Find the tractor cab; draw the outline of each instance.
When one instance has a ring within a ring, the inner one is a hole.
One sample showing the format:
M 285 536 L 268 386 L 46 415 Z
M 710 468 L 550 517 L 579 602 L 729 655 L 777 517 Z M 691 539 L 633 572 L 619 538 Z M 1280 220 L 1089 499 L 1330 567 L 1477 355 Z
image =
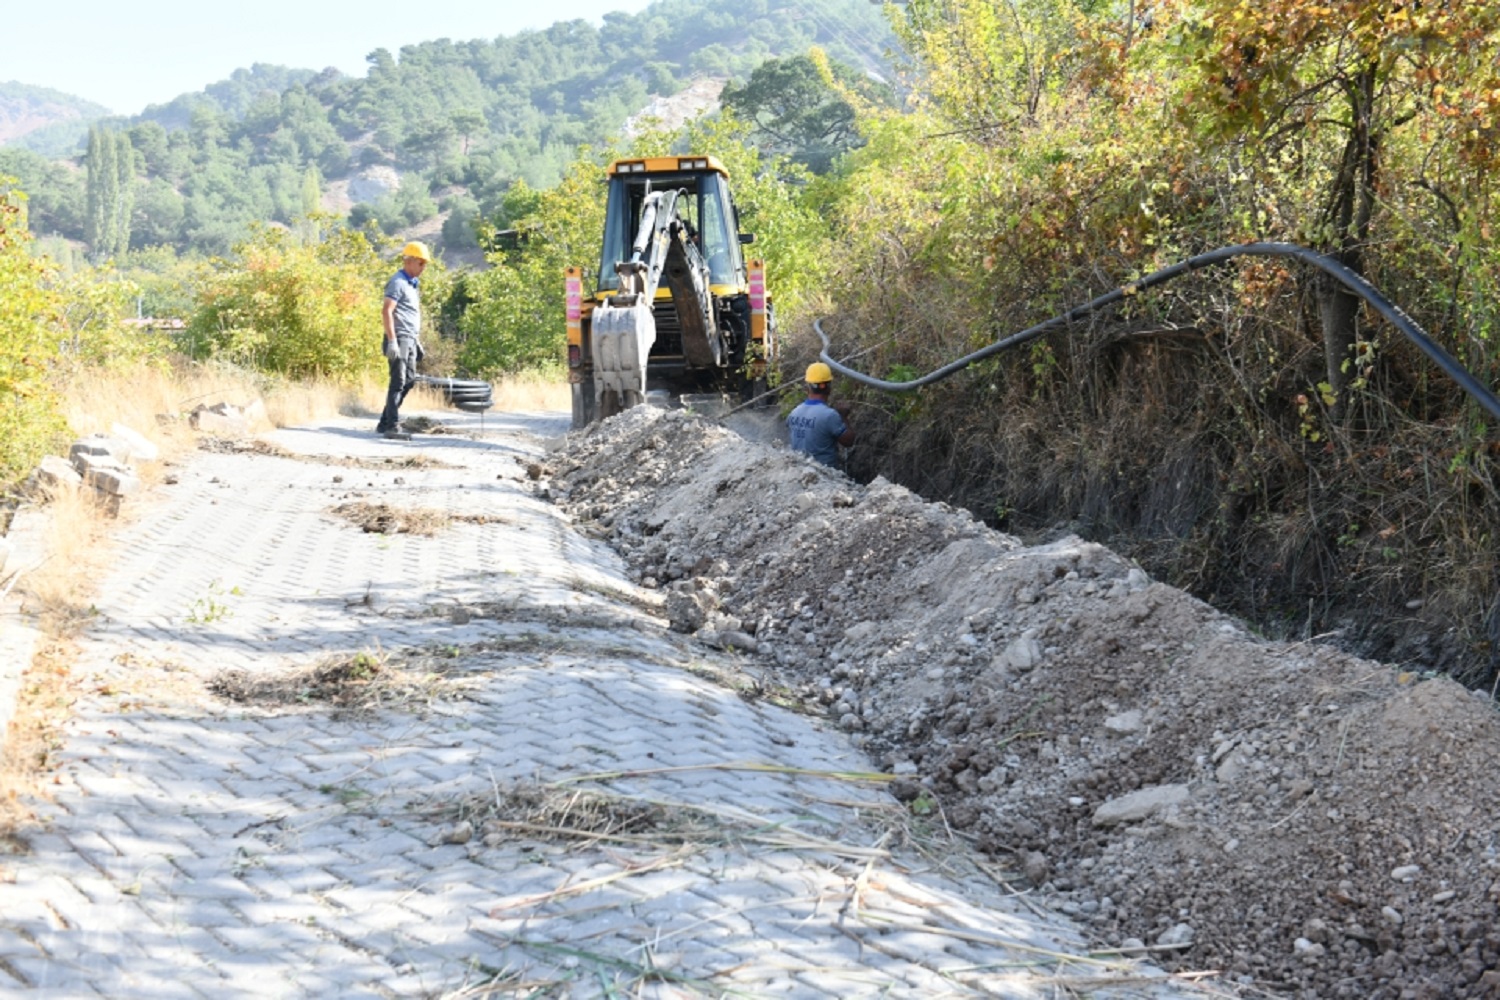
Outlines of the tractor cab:
M 731 196 L 728 171 L 715 158 L 692 155 L 617 160 L 608 167 L 603 239 L 593 292 L 585 293 L 583 269 L 571 266 L 565 273 L 568 378 L 573 390 L 573 424 L 577 428 L 644 401 L 650 391 L 676 400 L 691 394 L 754 397 L 766 389 L 766 374 L 775 357 L 774 321 L 762 260 L 746 260 L 742 247 L 754 238 L 739 231 L 739 215 Z
M 677 209 L 708 268 L 714 293 L 721 295 L 745 290 L 747 279 L 736 210 L 731 199 L 727 170 L 712 157 L 659 157 L 646 159 L 617 161 L 608 168 L 608 197 L 596 297 L 602 297 L 618 290 L 619 280 L 614 263 L 629 259 L 646 197 L 650 192 L 675 189 L 686 193 L 677 203 Z

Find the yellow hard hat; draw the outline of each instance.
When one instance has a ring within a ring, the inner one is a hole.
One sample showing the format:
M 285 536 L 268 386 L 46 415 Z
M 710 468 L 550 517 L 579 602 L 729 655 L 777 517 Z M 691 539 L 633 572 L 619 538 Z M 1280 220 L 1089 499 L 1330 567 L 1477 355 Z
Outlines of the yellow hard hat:
M 826 363 L 820 362 L 815 362 L 808 367 L 806 372 L 805 381 L 812 384 L 818 384 L 831 383 L 833 379 L 832 371 Z
M 406 244 L 402 251 L 403 258 L 415 258 L 423 260 L 425 262 L 430 262 L 432 258 L 429 250 L 425 243 L 418 241 L 413 241 Z

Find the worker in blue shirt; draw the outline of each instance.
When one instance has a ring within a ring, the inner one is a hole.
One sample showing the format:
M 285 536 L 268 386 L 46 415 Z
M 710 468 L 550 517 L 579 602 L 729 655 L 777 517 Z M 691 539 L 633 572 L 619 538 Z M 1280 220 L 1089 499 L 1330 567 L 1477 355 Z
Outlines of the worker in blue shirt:
M 796 451 L 809 455 L 823 464 L 836 468 L 840 467 L 839 447 L 852 445 L 855 439 L 854 431 L 847 426 L 849 403 L 829 403 L 832 385 L 832 370 L 824 362 L 814 362 L 806 370 L 807 399 L 796 407 L 787 418 L 791 447 Z

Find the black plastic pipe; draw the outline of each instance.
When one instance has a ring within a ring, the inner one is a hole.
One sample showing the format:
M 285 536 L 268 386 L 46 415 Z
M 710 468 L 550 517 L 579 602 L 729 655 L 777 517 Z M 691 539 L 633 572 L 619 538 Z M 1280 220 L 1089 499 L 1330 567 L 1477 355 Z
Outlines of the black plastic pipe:
M 1419 325 L 1353 270 L 1328 256 L 1295 244 L 1271 242 L 1260 242 L 1226 247 L 1193 257 L 1149 275 L 1041 323 L 997 341 L 945 365 L 917 379 L 899 382 L 878 379 L 853 370 L 829 356 L 830 342 L 818 319 L 813 325 L 824 346 L 818 357 L 835 371 L 856 382 L 879 390 L 896 392 L 913 390 L 940 381 L 975 363 L 1007 349 L 1035 340 L 1044 334 L 1143 291 L 1189 273 L 1242 256 L 1286 257 L 1300 260 L 1327 273 L 1363 299 L 1413 343 L 1494 417 L 1500 420 L 1500 399 L 1482 382 L 1433 341 Z

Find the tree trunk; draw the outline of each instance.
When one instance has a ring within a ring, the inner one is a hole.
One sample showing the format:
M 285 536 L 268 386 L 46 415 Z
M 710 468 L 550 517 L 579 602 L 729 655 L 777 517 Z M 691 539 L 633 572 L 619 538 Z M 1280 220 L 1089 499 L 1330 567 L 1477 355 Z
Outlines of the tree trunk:
M 1330 197 L 1328 212 L 1337 245 L 1331 255 L 1351 270 L 1363 276 L 1362 248 L 1367 244 L 1374 207 L 1375 178 L 1378 167 L 1378 144 L 1371 125 L 1377 68 L 1371 66 L 1345 84 L 1351 112 L 1350 131 Z M 1358 321 L 1361 300 L 1352 291 L 1330 277 L 1321 275 L 1315 287 L 1326 357 L 1327 381 L 1334 399 L 1331 415 L 1335 423 L 1344 423 L 1348 412 L 1346 389 L 1351 379 L 1354 348 L 1359 338 Z

